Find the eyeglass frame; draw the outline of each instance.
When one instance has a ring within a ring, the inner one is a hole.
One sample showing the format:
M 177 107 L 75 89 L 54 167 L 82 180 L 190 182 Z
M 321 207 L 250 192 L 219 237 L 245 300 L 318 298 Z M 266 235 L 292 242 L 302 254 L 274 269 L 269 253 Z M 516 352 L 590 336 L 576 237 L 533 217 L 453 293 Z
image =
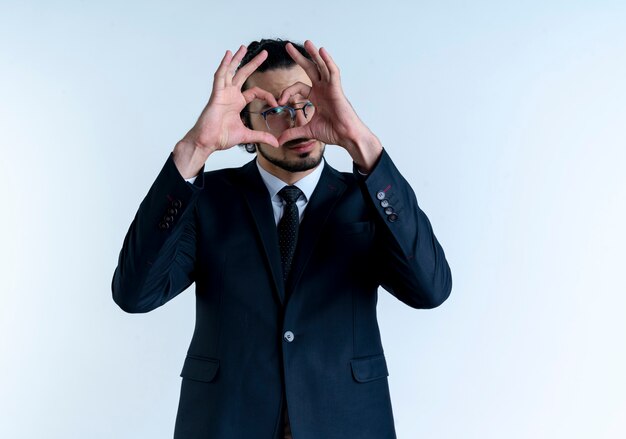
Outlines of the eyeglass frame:
M 269 108 L 263 111 L 256 112 L 254 111 L 245 110 L 242 112 L 249 114 L 260 114 L 263 118 L 269 131 L 272 131 L 272 129 L 269 125 L 267 118 L 267 114 L 278 109 L 285 109 L 289 111 L 290 115 L 291 124 L 290 128 L 293 128 L 295 125 L 296 115 L 296 111 L 300 110 L 303 112 L 303 116 L 308 120 L 308 117 L 306 113 L 306 108 L 311 107 L 315 108 L 315 106 L 311 101 L 299 102 L 293 104 L 298 105 L 304 104 L 301 108 L 297 108 L 287 105 L 278 106 Z

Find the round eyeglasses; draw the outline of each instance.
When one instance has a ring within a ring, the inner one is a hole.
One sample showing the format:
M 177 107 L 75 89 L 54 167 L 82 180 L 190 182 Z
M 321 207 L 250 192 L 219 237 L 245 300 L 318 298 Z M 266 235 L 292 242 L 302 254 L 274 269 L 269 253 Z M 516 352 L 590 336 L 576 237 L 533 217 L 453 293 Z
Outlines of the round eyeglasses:
M 264 119 L 267 127 L 270 131 L 277 132 L 281 132 L 287 129 L 295 127 L 295 124 L 297 111 L 302 111 L 304 117 L 307 119 L 315 113 L 315 106 L 311 101 L 292 104 L 296 106 L 293 107 L 285 105 L 271 108 L 260 112 L 244 111 L 249 114 L 260 114 Z

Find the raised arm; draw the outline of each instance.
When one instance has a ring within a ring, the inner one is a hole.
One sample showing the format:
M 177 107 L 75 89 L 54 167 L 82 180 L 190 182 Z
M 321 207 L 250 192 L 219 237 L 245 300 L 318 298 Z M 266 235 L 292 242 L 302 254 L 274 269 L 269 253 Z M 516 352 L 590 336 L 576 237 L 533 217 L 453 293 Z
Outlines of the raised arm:
M 376 265 L 380 283 L 384 288 L 409 306 L 416 308 L 433 308 L 439 306 L 449 297 L 452 286 L 451 271 L 443 250 L 435 235 L 429 219 L 419 206 L 414 191 L 400 173 L 385 150 L 367 178 L 360 176 L 355 168 L 354 172 L 361 181 L 370 203 L 377 216 L 377 244 L 376 249 L 377 261 Z
M 313 60 L 306 59 L 290 43 L 285 47 L 295 62 L 305 70 L 312 82 L 311 86 L 299 82 L 285 89 L 278 102 L 282 105 L 294 94 L 305 96 L 316 106 L 316 112 L 307 124 L 287 130 L 278 139 L 281 144 L 294 138 L 315 138 L 329 144 L 335 144 L 344 148 L 353 159 L 356 176 L 360 179 L 378 217 L 377 237 L 380 260 L 380 281 L 383 287 L 410 306 L 417 308 L 432 308 L 438 306 L 449 296 L 452 284 L 451 273 L 442 248 L 437 240 L 427 217 L 418 205 L 416 197 L 408 182 L 404 179 L 384 150 L 379 140 L 360 119 L 346 97 L 342 89 L 339 69 L 325 48 L 317 49 L 311 41 L 306 41 L 304 47 Z
M 275 106 L 277 101 L 271 94 L 256 87 L 241 92 L 242 84 L 268 56 L 264 50 L 239 70 L 238 67 L 247 49 L 243 46 L 234 54 L 227 50 L 215 74 L 211 97 L 194 126 L 176 145 L 140 206 L 124 240 L 112 281 L 113 300 L 127 312 L 147 312 L 167 302 L 189 286 L 194 280 L 196 238 L 195 231 L 195 202 L 204 185 L 203 172 L 205 162 L 213 152 L 230 148 L 241 143 L 263 142 L 278 147 L 277 139 L 268 133 L 247 129 L 240 118 L 240 113 L 247 103 L 255 99 L 265 100 Z M 193 185 L 184 180 L 198 175 Z

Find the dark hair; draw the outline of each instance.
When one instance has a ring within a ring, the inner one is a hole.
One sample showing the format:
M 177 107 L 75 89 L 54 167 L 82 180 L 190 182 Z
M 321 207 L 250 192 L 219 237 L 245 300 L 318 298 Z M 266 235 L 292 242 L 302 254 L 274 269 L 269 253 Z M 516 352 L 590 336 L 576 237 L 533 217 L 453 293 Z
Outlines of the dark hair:
M 288 40 L 276 39 L 262 39 L 259 41 L 252 41 L 247 47 L 247 51 L 239 66 L 239 69 L 248 63 L 258 54 L 264 49 L 269 53 L 266 59 L 254 72 L 264 72 L 270 70 L 289 68 L 297 64 L 295 62 L 287 52 L 284 46 L 289 42 L 304 56 L 309 59 L 311 58 L 302 45 Z M 251 127 L 250 115 L 246 112 L 248 104 L 241 113 L 241 117 L 247 127 Z M 252 153 L 256 151 L 256 144 L 244 144 L 243 146 L 247 152 Z M 247 90 L 247 80 L 242 87 L 242 90 Z

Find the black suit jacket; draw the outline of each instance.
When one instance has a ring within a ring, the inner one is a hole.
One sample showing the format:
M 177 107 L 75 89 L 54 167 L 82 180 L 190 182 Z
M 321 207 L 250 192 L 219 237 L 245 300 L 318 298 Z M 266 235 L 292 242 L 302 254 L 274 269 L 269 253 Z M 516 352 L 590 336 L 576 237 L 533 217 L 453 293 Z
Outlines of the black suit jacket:
M 413 308 L 436 308 L 450 295 L 452 282 L 449 266 L 427 218 L 418 205 L 414 193 L 385 151 L 367 179 L 356 173 L 341 173 L 326 164 L 306 210 L 299 231 L 299 238 L 289 283 L 283 285 L 276 227 L 269 195 L 254 161 L 238 168 L 201 173 L 192 186 L 178 172 L 170 156 L 141 204 L 126 236 L 112 281 L 113 299 L 123 310 L 133 313 L 149 312 L 165 303 L 196 282 L 196 325 L 181 374 L 182 384 L 174 438 L 187 439 L 275 438 L 279 433 L 284 393 L 294 439 L 395 438 L 395 433 L 387 379 L 388 373 L 376 316 L 377 293 L 379 285 Z

